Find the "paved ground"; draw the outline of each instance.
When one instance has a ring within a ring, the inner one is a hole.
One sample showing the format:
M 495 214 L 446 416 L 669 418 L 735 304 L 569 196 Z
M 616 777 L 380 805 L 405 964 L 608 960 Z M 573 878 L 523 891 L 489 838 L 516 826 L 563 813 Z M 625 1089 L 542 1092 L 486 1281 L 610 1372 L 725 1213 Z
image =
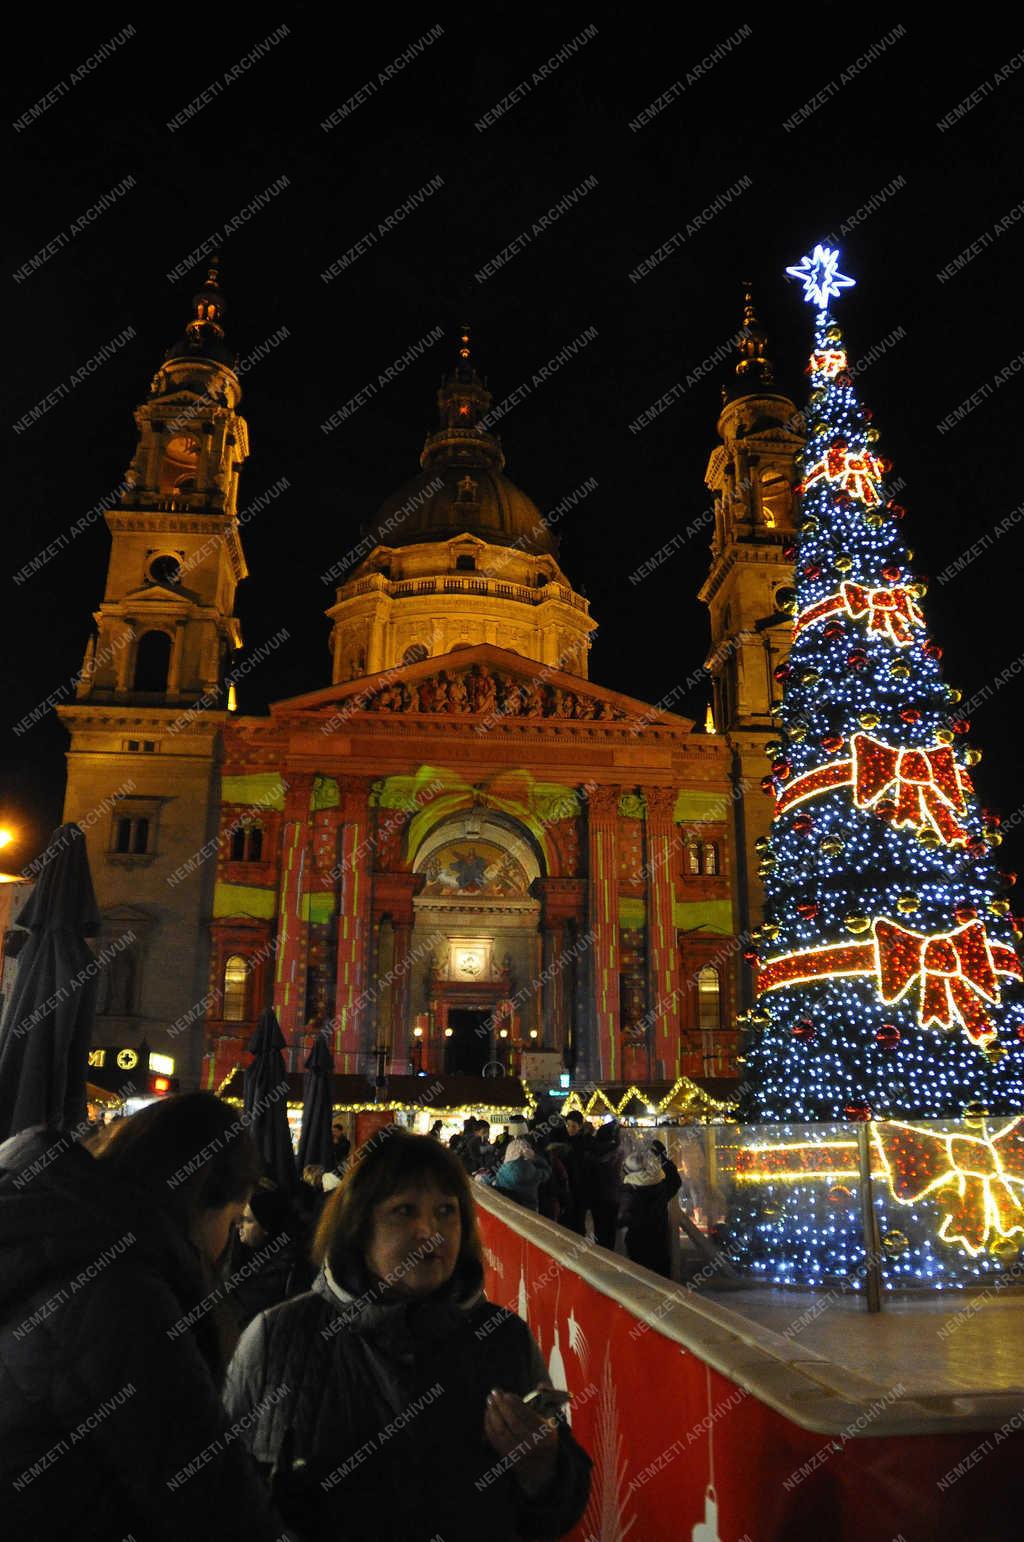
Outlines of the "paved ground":
M 982 1293 L 956 1292 L 945 1298 L 921 1297 L 894 1300 L 887 1292 L 880 1314 L 868 1314 L 862 1298 L 807 1292 L 792 1293 L 774 1290 L 731 1290 L 711 1297 L 739 1314 L 870 1380 L 889 1386 L 901 1381 L 912 1395 L 941 1396 L 1019 1391 L 1024 1407 L 1024 1292 L 1016 1287 L 982 1299 Z

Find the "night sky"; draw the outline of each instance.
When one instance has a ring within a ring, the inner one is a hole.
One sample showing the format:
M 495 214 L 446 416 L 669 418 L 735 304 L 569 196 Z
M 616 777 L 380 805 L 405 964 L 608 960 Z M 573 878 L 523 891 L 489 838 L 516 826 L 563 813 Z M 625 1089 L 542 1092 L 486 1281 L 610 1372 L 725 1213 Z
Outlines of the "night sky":
M 590 661 L 594 680 L 653 703 L 697 670 L 707 653 L 707 614 L 695 597 L 708 565 L 706 526 L 638 585 L 626 576 L 709 506 L 703 479 L 728 362 L 703 367 L 742 322 L 741 282 L 751 280 L 781 387 L 802 407 L 813 314 L 783 270 L 821 238 L 835 236 L 857 285 L 837 307 L 853 361 L 898 334 L 858 382 L 900 479 L 917 572 L 933 579 L 925 607 L 950 682 L 984 698 L 972 712 L 981 800 L 1009 817 L 1021 807 L 1021 675 L 999 676 L 1020 665 L 1021 547 L 1019 515 L 1022 342 L 1019 311 L 1024 189 L 1018 153 L 1024 35 L 936 30 L 922 14 L 737 10 L 699 31 L 686 12 L 496 6 L 470 13 L 422 12 L 354 36 L 340 10 L 326 33 L 320 8 L 154 16 L 118 45 L 119 24 L 90 21 L 23 48 L 4 119 L 8 150 L 4 438 L 8 442 L 5 706 L 0 816 L 23 833 L 10 862 L 28 862 L 61 814 L 66 736 L 54 714 L 17 736 L 12 725 L 76 673 L 104 585 L 110 534 L 98 519 L 21 585 L 11 576 L 118 485 L 134 449 L 133 413 L 166 349 L 181 333 L 203 262 L 176 280 L 167 275 L 219 234 L 230 344 L 243 357 L 285 326 L 289 332 L 243 379 L 253 452 L 243 474 L 241 508 L 283 476 L 291 486 L 242 532 L 251 575 L 237 599 L 247 650 L 286 625 L 291 638 L 239 687 L 241 711 L 329 684 L 327 587 L 318 576 L 347 552 L 380 503 L 414 472 L 458 323 L 470 320 L 478 363 L 499 403 L 590 327 L 598 336 L 501 418 L 510 476 L 546 511 L 591 476 L 599 489 L 562 520 L 562 564 L 600 623 Z M 446 334 L 331 434 L 319 425 L 439 325 Z M 438 175 L 444 185 L 327 284 L 320 275 Z M 129 326 L 137 335 L 19 433 L 12 426 Z M 688 375 L 680 398 L 639 434 L 628 425 Z M 289 184 L 226 237 L 223 228 L 284 176 Z M 544 231 L 532 227 L 590 177 L 598 181 Z M 679 231 L 672 253 L 637 283 L 628 275 Z M 235 66 L 283 24 L 290 32 L 226 84 Z M 526 230 L 532 238 L 483 283 L 475 277 Z M 708 688 L 697 683 L 674 709 L 702 716 Z M 944 585 L 934 579 L 977 541 L 978 556 Z M 213 98 L 173 131 L 167 125 L 216 82 Z M 70 227 L 105 194 L 111 205 L 74 234 Z M 977 404 L 944 432 L 937 426 L 977 392 Z M 424 46 L 388 80 L 378 78 L 419 40 Z M 661 35 L 671 15 L 687 20 L 680 42 Z M 19 130 L 10 126 L 54 91 L 57 97 Z M 943 280 L 936 276 L 975 242 L 976 254 Z M 71 76 L 105 44 L 109 54 L 74 83 Z M 55 240 L 59 246 L 19 280 L 12 277 Z M 544 78 L 533 79 L 575 39 L 576 48 Z M 1002 851 L 1011 866 L 1024 852 L 1015 834 Z

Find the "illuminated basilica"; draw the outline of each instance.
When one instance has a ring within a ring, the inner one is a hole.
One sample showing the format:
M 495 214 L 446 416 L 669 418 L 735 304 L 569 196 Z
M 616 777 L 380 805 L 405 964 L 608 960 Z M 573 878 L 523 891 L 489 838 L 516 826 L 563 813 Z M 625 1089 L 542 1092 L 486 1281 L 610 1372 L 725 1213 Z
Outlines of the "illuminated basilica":
M 59 709 L 70 738 L 65 820 L 84 820 L 106 942 L 122 941 L 101 982 L 97 1042 L 147 1044 L 176 1058 L 182 1086 L 217 1085 L 249 1039 L 261 1008 L 273 1004 L 297 1065 L 309 1034 L 327 1026 L 339 1072 L 363 1071 L 382 1055 L 394 1071 L 516 1071 L 534 1054 L 600 1083 L 736 1076 L 736 1013 L 744 1003 L 746 937 L 759 920 L 758 849 L 772 810 L 760 787 L 771 756 L 776 670 L 786 649 L 786 606 L 799 417 L 777 388 L 749 296 L 739 358 L 728 380 L 706 477 L 715 508 L 710 558 L 699 595 L 709 609 L 714 712 L 704 724 L 625 695 L 590 679 L 591 609 L 560 564 L 557 539 L 531 498 L 509 480 L 467 331 L 460 333 L 414 476 L 385 500 L 339 576 L 328 618 L 332 678 L 256 717 L 235 712 L 232 680 L 246 656 L 233 602 L 247 571 L 237 493 L 250 440 L 215 267 L 135 413 L 139 439 L 121 500 L 105 514 L 111 537 L 108 575 L 74 704 Z

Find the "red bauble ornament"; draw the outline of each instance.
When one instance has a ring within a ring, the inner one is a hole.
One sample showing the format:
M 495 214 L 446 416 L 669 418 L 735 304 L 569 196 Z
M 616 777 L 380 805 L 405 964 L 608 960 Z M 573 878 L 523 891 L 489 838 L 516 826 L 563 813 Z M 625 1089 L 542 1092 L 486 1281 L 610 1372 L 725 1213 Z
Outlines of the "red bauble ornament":
M 744 959 L 748 962 L 756 966 L 759 962 L 759 954 L 753 950 L 748 950 L 744 952 Z
M 842 451 L 848 450 L 848 442 L 846 438 L 838 435 L 831 443 L 833 448 Z
M 806 814 L 802 814 L 795 817 L 792 824 L 792 829 L 795 834 L 802 835 L 808 834 L 813 828 L 813 820 L 811 816 Z
M 943 650 L 941 646 L 933 642 L 927 642 L 924 646 L 923 650 L 926 655 L 935 660 L 940 660 L 943 655 Z
M 985 822 L 995 827 L 999 827 L 1002 823 L 1001 816 L 997 813 L 988 809 L 983 809 L 982 814 Z
M 880 457 L 878 463 L 880 470 L 884 473 L 888 473 L 892 471 L 894 467 L 893 461 L 888 457 Z
M 851 1102 L 844 1107 L 844 1117 L 848 1120 L 856 1122 L 865 1122 L 871 1119 L 872 1113 L 869 1105 Z
M 960 735 L 964 735 L 970 731 L 971 724 L 969 719 L 962 718 L 953 721 L 949 724 L 953 732 Z
M 1016 1033 L 1019 1039 L 1024 1040 L 1024 1023 L 1018 1025 L 1016 1029 Z
M 801 1042 L 808 1043 L 813 1041 L 816 1037 L 816 1029 L 813 1020 L 809 1018 L 805 1018 L 798 1021 L 792 1029 L 792 1035 Z
M 972 840 L 966 847 L 968 854 L 977 859 L 983 858 L 986 854 L 988 849 L 986 843 L 982 840 Z
M 1012 887 L 1016 884 L 1018 876 L 1015 871 L 1006 870 L 1001 876 L 1003 884 L 1007 887 Z
M 776 681 L 782 682 L 789 678 L 793 672 L 793 666 L 788 663 L 784 663 L 774 668 L 773 674 Z
M 959 924 L 964 924 L 977 918 L 978 912 L 976 908 L 972 906 L 960 906 L 954 910 L 954 916 Z
M 865 649 L 853 649 L 847 656 L 847 664 L 849 668 L 858 671 L 866 667 L 868 663 L 868 655 Z
M 817 579 L 821 574 L 821 568 L 819 564 L 811 562 L 804 565 L 800 570 L 803 576 L 810 579 Z
M 822 629 L 822 637 L 826 640 L 833 640 L 844 635 L 845 629 L 841 622 L 831 621 Z
M 805 919 L 812 919 L 817 915 L 819 907 L 816 901 L 797 902 L 795 907 L 798 914 Z
M 861 406 L 861 415 L 864 420 L 870 422 L 873 418 L 873 410 L 866 406 Z
M 875 805 L 875 811 L 876 815 L 884 820 L 888 821 L 894 818 L 897 812 L 897 805 L 893 802 L 889 800 L 885 800 Z
M 820 742 L 823 749 L 830 754 L 837 753 L 843 748 L 845 741 L 841 735 L 831 734 L 822 737 Z
M 887 1050 L 895 1048 L 901 1040 L 901 1032 L 895 1024 L 883 1023 L 875 1033 L 875 1038 L 880 1047 Z
M 778 758 L 772 764 L 772 769 L 773 775 L 781 780 L 787 779 L 791 772 L 791 766 L 788 760 L 784 758 Z
M 783 545 L 782 554 L 784 560 L 791 561 L 795 559 L 797 548 L 794 542 L 788 542 Z
M 899 503 L 891 500 L 887 506 L 890 514 L 896 519 L 903 519 L 906 515 L 907 511 L 905 507 Z
M 921 714 L 918 709 L 910 708 L 906 708 L 900 714 L 901 719 L 904 723 L 911 724 L 915 724 L 921 720 Z
M 762 791 L 770 795 L 774 796 L 775 792 L 775 785 L 773 777 L 769 775 L 762 778 L 760 783 Z
M 845 1204 L 854 1199 L 853 1191 L 847 1185 L 837 1185 L 827 1192 L 827 1199 L 830 1204 L 837 1205 Z
M 894 583 L 901 577 L 902 569 L 898 566 L 890 564 L 882 569 L 882 577 L 888 581 Z

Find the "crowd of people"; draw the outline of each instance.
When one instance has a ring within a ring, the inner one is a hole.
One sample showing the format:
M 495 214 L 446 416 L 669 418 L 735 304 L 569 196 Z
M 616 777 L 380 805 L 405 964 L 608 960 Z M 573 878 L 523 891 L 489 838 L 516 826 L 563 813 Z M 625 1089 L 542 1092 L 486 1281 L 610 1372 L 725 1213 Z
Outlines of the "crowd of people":
M 427 1137 L 387 1127 L 352 1153 L 342 1119 L 335 1122 L 328 1164 L 307 1168 L 289 1192 L 267 1181 L 245 1121 L 211 1093 L 169 1098 L 78 1139 L 45 1129 L 25 1131 L 0 1147 L 0 1479 L 7 1517 L 22 1536 L 74 1536 L 77 1542 L 216 1535 L 220 1542 L 316 1542 L 341 1536 L 378 1542 L 564 1536 L 588 1504 L 590 1461 L 563 1418 L 523 1398 L 551 1382 L 527 1323 L 485 1299 L 474 1195 L 476 1181 L 608 1248 L 622 1227 L 629 1257 L 669 1275 L 668 1206 L 682 1180 L 659 1141 L 637 1142 L 611 1121 L 595 1130 L 581 1116 L 512 1122 L 495 1136 L 484 1119 L 469 1119 L 446 1146 L 439 1122 Z
M 533 1121 L 513 1120 L 492 1143 L 490 1122 L 481 1118 L 466 1118 L 462 1132 L 451 1137 L 450 1145 L 470 1175 L 527 1208 L 564 1225 L 580 1235 L 588 1235 L 588 1217 L 595 1243 L 613 1250 L 622 1230 L 627 1257 L 666 1277 L 671 1277 L 670 1202 L 683 1189 L 683 1179 L 661 1140 L 634 1141 L 614 1119 L 595 1127 L 577 1111 L 566 1116 Z

